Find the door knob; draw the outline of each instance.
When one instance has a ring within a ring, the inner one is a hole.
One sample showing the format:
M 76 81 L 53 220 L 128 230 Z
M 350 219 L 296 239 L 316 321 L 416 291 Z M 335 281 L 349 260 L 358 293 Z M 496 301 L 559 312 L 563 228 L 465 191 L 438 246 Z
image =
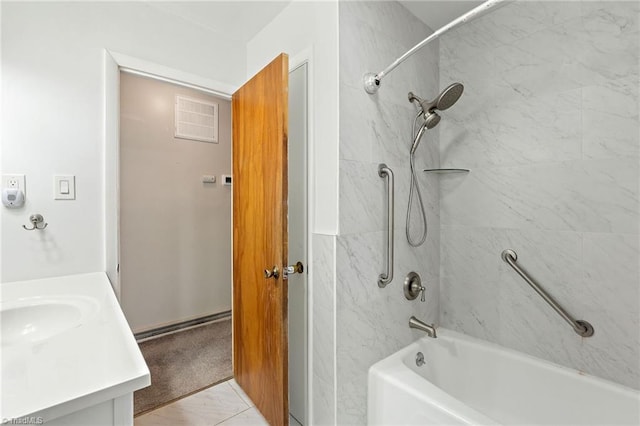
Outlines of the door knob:
M 275 279 L 279 278 L 279 270 L 277 266 L 274 266 L 272 270 L 268 269 L 265 269 L 264 272 L 264 276 L 266 279 L 270 278 L 274 278 Z
M 282 278 L 287 279 L 289 274 L 300 273 L 300 274 L 304 272 L 304 268 L 302 262 L 298 261 L 295 265 L 286 266 L 284 269 L 283 273 L 284 277 Z

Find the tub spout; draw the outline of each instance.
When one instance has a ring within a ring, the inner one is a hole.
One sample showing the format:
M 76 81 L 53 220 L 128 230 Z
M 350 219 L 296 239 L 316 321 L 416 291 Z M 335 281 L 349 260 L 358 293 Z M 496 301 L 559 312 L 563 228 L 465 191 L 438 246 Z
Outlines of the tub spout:
M 437 336 L 436 330 L 433 325 L 429 325 L 418 319 L 413 315 L 409 320 L 409 324 L 410 328 L 417 329 L 426 332 L 427 335 L 432 338 L 436 338 Z

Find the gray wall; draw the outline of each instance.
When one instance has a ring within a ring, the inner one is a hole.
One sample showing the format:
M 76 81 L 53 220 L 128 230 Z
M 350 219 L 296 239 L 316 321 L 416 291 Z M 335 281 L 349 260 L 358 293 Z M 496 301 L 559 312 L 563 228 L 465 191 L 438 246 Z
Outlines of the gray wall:
M 638 72 L 640 2 L 515 2 L 444 35 L 440 42 L 441 82 L 460 81 L 467 87 L 464 96 L 440 126 L 442 165 L 472 168 L 468 176 L 452 176 L 441 180 L 441 323 L 448 327 L 636 388 L 640 388 L 639 281 L 639 172 Z M 504 248 L 512 248 L 519 254 L 519 262 L 577 318 L 584 318 L 595 326 L 595 336 L 582 340 L 520 277 L 499 258 Z
M 231 187 L 221 185 L 221 174 L 231 174 L 231 110 L 229 101 L 198 91 L 121 72 L 120 207 L 120 259 L 122 307 L 133 330 L 138 331 L 231 309 Z M 219 143 L 210 143 L 174 138 L 174 103 L 177 94 L 219 103 Z M 204 174 L 217 176 L 217 183 L 202 183 Z
M 388 76 L 378 95 L 370 96 L 362 88 L 362 75 L 367 71 L 379 71 L 432 31 L 396 2 L 340 2 L 339 13 L 340 103 L 340 188 L 339 211 L 340 231 L 336 241 L 336 385 L 337 424 L 366 424 L 367 371 L 371 365 L 419 337 L 408 328 L 408 319 L 413 314 L 426 321 L 433 322 L 438 320 L 439 250 L 438 186 L 435 178 L 419 171 L 429 222 L 429 235 L 426 243 L 418 249 L 409 247 L 404 235 L 405 217 L 409 186 L 409 169 L 410 125 L 416 113 L 415 107 L 407 101 L 407 92 L 412 91 L 423 97 L 434 97 L 438 91 L 438 43 L 432 44 Z M 395 171 L 396 184 L 395 278 L 385 289 L 378 288 L 377 281 L 384 264 L 385 181 L 378 176 L 378 165 L 383 161 Z M 420 274 L 427 289 L 427 303 L 404 299 L 402 285 L 405 275 L 413 269 Z M 431 131 L 424 138 L 416 161 L 418 169 L 438 165 L 438 131 Z

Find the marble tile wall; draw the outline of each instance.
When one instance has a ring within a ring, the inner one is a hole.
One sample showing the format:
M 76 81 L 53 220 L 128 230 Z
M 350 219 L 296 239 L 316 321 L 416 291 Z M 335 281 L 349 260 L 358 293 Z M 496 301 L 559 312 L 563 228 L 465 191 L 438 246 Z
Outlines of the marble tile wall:
M 312 425 L 336 425 L 335 416 L 335 286 L 336 267 L 335 262 L 335 235 L 312 234 L 312 254 L 313 260 L 310 264 L 312 268 L 313 304 L 312 316 L 313 320 L 312 387 Z
M 640 2 L 632 1 L 522 2 L 518 0 L 444 35 L 440 41 L 440 80 L 463 82 L 465 93 L 440 126 L 440 161 L 443 167 L 468 167 L 471 174 L 440 177 L 441 279 L 440 318 L 442 325 L 635 388 L 640 390 L 640 318 L 639 177 L 640 151 L 638 106 L 640 34 L 639 27 Z M 517 251 L 520 263 L 576 317 L 588 320 L 596 328 L 594 337 L 582 339 L 499 257 L 505 247 Z
M 336 331 L 336 424 L 366 424 L 367 371 L 371 365 L 415 340 L 420 334 L 409 329 L 408 320 L 411 314 L 431 323 L 438 319 L 440 245 L 438 180 L 419 171 L 419 177 L 428 216 L 429 230 L 427 241 L 419 248 L 410 248 L 405 237 L 405 219 L 409 190 L 409 149 L 411 145 L 411 124 L 417 110 L 407 101 L 409 90 L 424 98 L 434 98 L 439 91 L 438 58 L 438 43 L 432 44 L 387 76 L 377 96 L 368 95 L 362 87 L 363 73 L 380 71 L 432 31 L 397 2 L 340 1 L 339 16 L 340 99 L 340 144 L 339 209 L 340 231 L 336 239 L 336 279 L 335 283 Z M 386 188 L 385 181 L 378 176 L 378 165 L 385 162 L 395 173 L 396 191 L 395 214 L 395 277 L 385 289 L 378 288 L 377 280 L 384 267 Z M 416 160 L 418 169 L 438 166 L 438 130 L 424 135 Z M 403 297 L 402 282 L 409 271 L 418 271 L 427 289 L 427 302 L 409 301 Z

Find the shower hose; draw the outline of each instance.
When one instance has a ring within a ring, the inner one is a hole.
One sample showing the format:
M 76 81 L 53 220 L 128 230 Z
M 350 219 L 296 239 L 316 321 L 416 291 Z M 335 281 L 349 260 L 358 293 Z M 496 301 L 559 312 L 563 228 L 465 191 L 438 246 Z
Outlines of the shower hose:
M 415 166 L 415 152 L 410 153 L 410 165 L 411 175 L 410 188 L 406 219 L 406 235 L 408 243 L 413 247 L 417 247 L 422 245 L 426 239 L 428 228 L 424 206 L 416 173 Z M 411 215 L 414 196 L 414 191 L 417 195 L 419 207 L 419 213 L 422 219 L 422 232 L 418 239 L 414 240 L 412 237 L 410 228 L 411 220 Z M 418 135 L 415 130 L 417 121 L 420 116 L 419 114 L 414 120 L 412 130 L 413 139 L 419 136 Z

